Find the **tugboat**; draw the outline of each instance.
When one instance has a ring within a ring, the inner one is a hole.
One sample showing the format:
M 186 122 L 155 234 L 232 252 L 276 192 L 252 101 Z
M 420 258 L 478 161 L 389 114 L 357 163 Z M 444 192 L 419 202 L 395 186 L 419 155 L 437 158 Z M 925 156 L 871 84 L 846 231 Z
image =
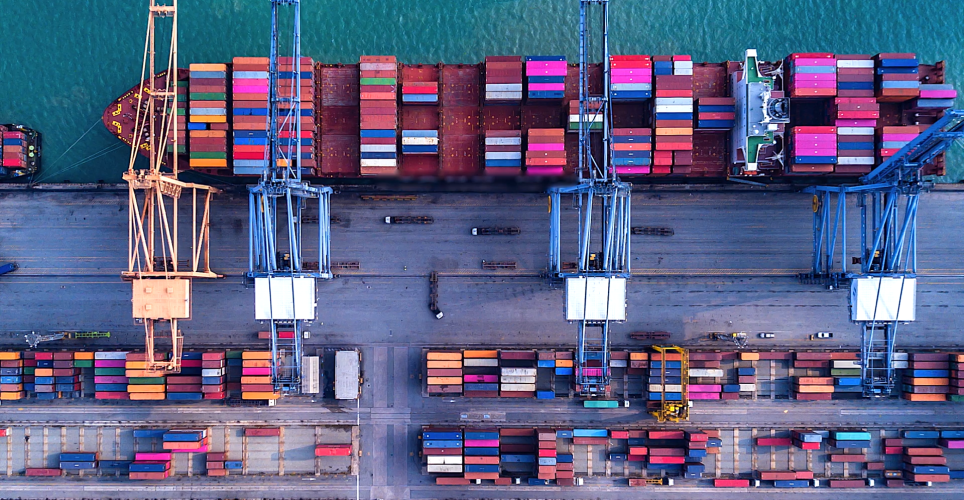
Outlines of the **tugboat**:
M 16 180 L 25 180 L 30 178 L 39 171 L 41 155 L 41 136 L 39 132 L 19 124 L 0 124 L 0 135 L 2 135 L 2 163 L 0 163 L 0 182 Z

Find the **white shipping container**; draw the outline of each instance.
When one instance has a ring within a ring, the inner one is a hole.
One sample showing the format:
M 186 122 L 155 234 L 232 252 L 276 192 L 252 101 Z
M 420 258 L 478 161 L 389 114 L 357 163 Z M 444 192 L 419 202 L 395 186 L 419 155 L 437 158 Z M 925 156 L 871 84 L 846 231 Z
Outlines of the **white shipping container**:
M 616 91 L 648 91 L 652 90 L 652 83 L 618 83 L 616 84 L 611 84 L 610 86 L 611 90 Z
M 500 389 L 505 392 L 535 392 L 535 384 L 501 384 Z
M 398 69 L 395 63 L 359 63 L 359 71 L 394 71 Z
M 365 144 L 360 145 L 360 152 L 396 152 L 397 150 L 395 145 L 385 145 Z
M 624 368 L 628 366 L 628 361 L 623 359 L 618 360 L 614 359 L 611 359 L 610 362 L 609 366 L 611 367 L 618 368 Z
M 874 133 L 874 127 L 837 127 L 837 135 L 856 136 L 862 136 L 864 135 L 873 137 Z
M 892 360 L 905 360 L 905 361 L 909 359 L 908 353 L 906 352 L 894 352 L 892 355 Z
M 588 114 L 584 123 L 602 123 L 602 114 Z M 578 123 L 580 120 L 580 114 L 569 114 L 569 121 Z
M 357 399 L 359 395 L 360 376 L 359 359 L 359 354 L 356 350 L 336 351 L 335 358 L 335 398 L 341 400 L 346 400 Z
M 320 360 L 319 356 L 303 356 L 302 359 L 303 372 L 301 382 L 301 389 L 303 394 L 316 394 L 320 393 Z
M 462 473 L 462 465 L 454 464 L 448 465 L 450 464 L 441 465 L 443 464 L 436 465 L 430 463 L 427 467 L 427 472 L 432 473 Z
M 754 392 L 757 390 L 756 385 L 757 384 L 739 384 L 740 388 L 740 392 Z
M 218 377 L 223 375 L 223 368 L 219 368 L 217 369 L 202 369 L 201 376 L 204 377 Z
M 660 113 L 693 113 L 693 108 L 692 104 L 688 105 L 655 105 L 655 112 Z
M 503 384 L 536 384 L 536 376 L 502 376 L 499 381 Z
M 463 461 L 463 456 L 432 455 L 428 455 L 427 458 L 427 464 L 432 465 L 461 465 Z
M 127 352 L 94 352 L 94 360 L 126 360 Z
M 393 159 L 360 159 L 360 167 L 397 167 L 397 160 Z
M 648 389 L 649 392 L 682 392 L 682 386 L 678 384 L 672 384 L 663 386 L 660 384 L 649 384 Z
M 861 157 L 855 157 L 837 156 L 837 164 L 844 165 L 872 165 L 875 163 L 875 159 L 873 156 Z
M 521 146 L 521 137 L 486 137 L 485 140 L 485 145 L 517 145 Z
M 508 101 L 518 101 L 522 99 L 522 92 L 485 92 L 485 100 Z
M 692 76 L 693 74 L 693 69 L 691 68 L 682 68 L 678 69 L 674 69 L 674 75 L 681 76 Z
M 690 368 L 688 373 L 690 377 L 723 377 L 724 373 L 723 369 L 692 368 Z
M 676 98 L 671 98 L 661 97 L 655 99 L 655 103 L 657 106 L 662 105 L 686 105 L 693 106 L 693 99 L 688 97 Z
M 909 364 L 907 360 L 898 361 L 894 360 L 896 361 L 893 361 L 893 365 L 894 369 L 905 369 L 909 368 Z
M 485 159 L 490 159 L 494 160 L 503 159 L 521 159 L 521 152 L 486 152 L 485 155 Z
M 687 61 L 673 61 L 673 65 L 674 69 L 681 68 L 685 69 L 689 69 L 693 68 L 693 61 L 689 60 Z
M 518 84 L 485 84 L 485 92 L 522 92 L 522 84 L 520 83 Z
M 234 71 L 232 76 L 236 79 L 268 79 L 270 74 L 266 71 Z
M 833 360 L 833 368 L 841 369 L 845 369 L 860 368 L 860 363 L 856 360 Z
M 438 145 L 438 137 L 402 137 L 402 145 Z
M 498 359 L 492 358 L 465 358 L 463 361 L 463 366 L 468 367 L 472 366 L 475 367 L 498 367 Z
M 836 60 L 836 66 L 839 68 L 874 68 L 874 61 L 870 59 L 865 60 Z
M 502 367 L 501 370 L 501 375 L 506 376 L 506 375 L 525 376 L 536 376 L 536 368 L 516 368 Z
M 226 116 L 226 108 L 211 108 L 191 107 L 190 112 L 191 116 Z

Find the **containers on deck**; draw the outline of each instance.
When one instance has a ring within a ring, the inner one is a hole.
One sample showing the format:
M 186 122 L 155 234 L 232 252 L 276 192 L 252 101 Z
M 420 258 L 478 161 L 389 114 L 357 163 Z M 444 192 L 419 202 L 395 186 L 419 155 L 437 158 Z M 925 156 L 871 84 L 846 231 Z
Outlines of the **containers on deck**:
M 612 128 L 611 135 L 612 162 L 618 174 L 647 174 L 651 172 L 652 158 L 652 128 Z
M 293 116 L 293 105 L 286 103 L 279 104 L 279 144 L 284 158 L 281 162 L 301 169 L 302 175 L 311 175 L 317 165 L 315 154 L 316 149 L 314 145 L 316 116 L 314 104 L 315 98 L 315 86 L 313 60 L 308 57 L 301 57 L 297 74 L 295 74 L 295 66 L 293 57 L 279 57 L 278 62 L 279 77 L 278 84 L 279 98 L 297 99 L 296 90 L 300 90 L 300 116 Z M 300 150 L 299 146 L 297 125 L 300 125 Z
M 0 127 L 0 132 L 2 132 L 2 162 L 2 167 L 9 169 L 22 169 L 27 167 L 27 157 L 28 153 L 26 137 L 24 133 L 20 131 L 6 131 L 5 127 Z
M 486 104 L 511 103 L 519 103 L 522 99 L 522 81 L 523 65 L 520 56 L 485 56 L 485 82 L 484 95 Z
M 787 86 L 790 97 L 797 98 L 813 97 L 818 98 L 832 97 L 836 95 L 837 89 L 837 65 L 833 53 L 794 53 L 789 55 L 785 61 L 785 70 L 789 78 Z
M 437 130 L 402 130 L 402 154 L 432 155 L 438 155 L 439 139 Z M 388 148 L 394 146 L 384 146 L 383 144 L 382 148 Z
M 240 386 L 242 399 L 247 400 L 275 400 L 281 397 L 275 390 L 274 385 L 271 375 L 244 375 L 244 370 L 249 369 L 262 369 L 267 368 L 270 370 L 272 361 L 272 355 L 271 351 L 246 351 L 242 353 L 242 374 L 240 378 Z M 257 370 L 256 373 L 264 373 L 260 370 Z
M 584 126 L 593 131 L 602 131 L 602 116 L 599 112 L 601 106 L 601 102 L 586 102 L 586 115 L 584 119 Z M 578 99 L 569 100 L 569 111 L 568 115 L 569 125 L 568 130 L 571 132 L 578 132 L 580 119 L 580 103 Z
M 527 100 L 561 100 L 564 96 L 567 67 L 565 56 L 526 56 L 525 70 L 527 79 Z
M 609 57 L 611 70 L 610 81 L 610 100 L 615 101 L 639 101 L 650 99 L 653 95 L 653 77 L 652 62 L 649 55 L 617 55 Z
M 429 351 L 426 356 L 427 391 L 429 395 L 462 394 L 462 369 L 462 353 L 457 351 Z M 425 439 L 437 439 L 430 436 Z
M 559 176 L 563 175 L 566 162 L 565 139 L 565 129 L 557 128 L 543 129 L 531 127 L 528 131 L 528 139 L 526 157 L 526 175 L 533 176 Z
M 697 99 L 697 128 L 708 130 L 724 130 L 733 128 L 735 117 L 735 99 L 731 97 L 723 97 L 707 98 L 706 97 Z
M 677 55 L 675 56 L 653 56 L 653 65 L 655 76 L 654 124 L 655 148 L 651 174 L 664 175 L 672 173 L 687 174 L 692 168 L 693 132 L 693 65 L 690 55 Z
M 859 174 L 868 173 L 875 163 L 874 142 L 874 129 L 880 114 L 880 108 L 875 97 L 836 97 L 834 101 L 834 117 L 837 130 L 837 165 L 835 171 L 839 173 Z
M 950 368 L 951 364 L 949 360 L 957 355 L 944 353 L 912 353 L 907 369 L 903 371 L 902 382 L 902 396 L 905 400 L 936 402 L 946 401 L 949 393 L 962 392 L 951 387 Z M 890 127 L 884 127 L 885 131 Z
M 873 58 L 876 64 L 876 96 L 880 102 L 902 102 L 918 97 L 920 92 L 919 69 L 919 63 L 914 53 L 880 53 Z
M 413 104 L 435 105 L 439 103 L 438 94 L 438 90 L 439 84 L 436 80 L 435 82 L 404 82 L 402 86 L 402 100 L 403 104 Z
M 870 55 L 843 55 L 839 54 L 835 56 L 837 71 L 837 97 L 861 97 L 866 98 L 875 96 L 874 89 L 874 70 L 875 64 Z
M 521 130 L 486 130 L 484 136 L 484 166 L 486 175 L 522 175 L 522 143 Z
M 920 134 L 920 126 L 914 125 L 908 126 L 885 126 L 879 129 L 879 134 L 878 151 L 880 158 L 880 162 L 884 161 L 895 154 L 906 145 Z
M 954 101 L 957 97 L 957 91 L 949 84 L 921 84 L 919 88 L 920 90 L 920 97 L 914 100 L 910 107 L 916 109 L 940 109 L 953 107 Z
M 228 125 L 227 116 L 227 64 L 191 64 L 189 68 L 190 72 L 189 101 L 189 119 L 187 124 L 189 143 L 189 168 L 227 168 L 227 155 L 228 151 L 227 136 Z
M 790 145 L 793 162 L 791 166 L 791 172 L 802 173 L 826 173 L 833 172 L 837 159 L 837 128 L 830 126 L 800 126 L 792 128 L 790 136 Z
M 398 167 L 396 146 L 398 113 L 397 106 L 397 62 L 395 56 L 361 56 L 360 61 L 360 134 L 361 138 L 360 175 L 395 175 Z M 370 146 L 383 146 L 374 149 Z
M 261 57 L 234 57 L 232 67 L 233 84 L 232 89 L 232 126 L 233 130 L 232 165 L 235 175 L 260 175 L 268 161 L 267 125 L 269 117 L 269 59 Z

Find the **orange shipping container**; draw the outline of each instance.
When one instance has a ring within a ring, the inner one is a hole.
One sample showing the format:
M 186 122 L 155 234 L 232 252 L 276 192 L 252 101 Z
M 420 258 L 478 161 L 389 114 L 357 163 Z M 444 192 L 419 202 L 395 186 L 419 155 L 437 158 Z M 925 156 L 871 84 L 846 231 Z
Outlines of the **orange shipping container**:
M 427 385 L 460 385 L 462 382 L 462 377 L 427 377 Z
M 53 376 L 53 369 L 51 368 L 36 368 L 35 371 L 35 376 L 45 377 L 46 376 Z
M 0 392 L 0 400 L 19 400 L 24 398 L 24 392 Z
M 242 353 L 242 360 L 271 360 L 271 351 L 246 351 Z
M 834 393 L 834 386 L 830 385 L 800 385 L 795 388 L 795 392 L 802 393 Z
M 21 352 L 0 352 L 0 361 L 17 360 L 21 359 Z
M 801 385 L 833 385 L 833 377 L 798 377 L 797 383 Z
M 270 360 L 242 360 L 242 367 L 255 368 L 268 368 L 272 365 Z
M 131 384 L 127 384 L 127 393 L 165 393 L 165 385 L 149 385 Z
M 742 352 L 741 354 L 740 352 L 741 360 L 755 361 L 760 359 L 760 354 L 755 352 Z
M 498 354 L 498 350 L 466 350 L 462 353 L 464 358 L 483 358 L 488 359 L 497 358 Z
M 649 356 L 648 353 L 640 352 L 632 352 L 631 351 L 629 360 L 637 361 L 644 360 L 648 360 Z
M 94 358 L 94 353 L 92 352 L 75 352 L 74 355 L 74 359 L 79 360 L 93 360 Z
M 948 385 L 950 382 L 949 378 L 914 378 L 906 377 L 902 380 L 907 384 L 913 385 L 928 386 L 939 386 Z
M 498 465 L 500 462 L 500 458 L 495 456 L 467 456 L 463 458 L 466 465 Z
M 280 398 L 280 394 L 275 393 L 271 392 L 242 392 L 242 399 L 247 400 L 276 400 Z
M 129 400 L 165 400 L 166 396 L 165 392 L 155 393 L 142 393 L 137 392 L 129 394 Z
M 650 358 L 652 360 L 662 360 L 664 359 L 668 361 L 681 361 L 681 354 L 673 352 L 669 352 L 665 353 L 653 353 Z
M 427 359 L 434 361 L 460 361 L 462 358 L 462 354 L 458 352 L 454 353 L 444 352 L 431 352 L 431 351 L 427 353 Z
M 919 402 L 942 402 L 946 401 L 946 394 L 919 394 L 903 392 L 903 399 L 910 401 Z
M 462 361 L 427 361 L 427 368 L 438 368 L 453 369 L 462 368 Z
M 270 376 L 241 376 L 241 384 L 271 384 L 272 382 Z
M 573 366 L 573 360 L 555 360 L 555 366 L 557 367 L 572 368 Z
M 189 65 L 190 71 L 209 72 L 227 71 L 227 67 L 226 64 L 202 63 L 193 63 Z
M 655 128 L 655 135 L 659 136 L 664 135 L 693 135 L 693 128 Z

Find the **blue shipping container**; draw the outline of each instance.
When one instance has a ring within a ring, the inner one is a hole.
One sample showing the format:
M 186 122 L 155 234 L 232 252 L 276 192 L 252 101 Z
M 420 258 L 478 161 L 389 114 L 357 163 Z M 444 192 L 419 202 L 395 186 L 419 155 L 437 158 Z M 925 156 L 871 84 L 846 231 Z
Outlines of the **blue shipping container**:
M 464 456 L 499 456 L 499 448 L 464 448 Z
M 573 429 L 573 437 L 608 437 L 608 431 L 605 429 Z
M 556 459 L 558 463 L 572 463 L 573 461 L 573 456 L 569 454 L 561 454 L 557 455 Z
M 557 461 L 556 457 L 539 457 L 538 462 L 539 466 L 552 466 L 556 465 Z
M 964 479 L 964 470 L 951 470 L 949 471 L 950 479 Z
M 0 383 L 5 384 L 17 384 L 22 383 L 22 376 L 0 376 Z
M 463 442 L 460 440 L 427 440 L 423 442 L 423 448 L 460 448 L 463 446 Z
M 133 438 L 163 438 L 165 434 L 169 432 L 168 430 L 156 429 L 135 429 L 133 432 Z
M 903 432 L 903 438 L 914 439 L 936 439 L 942 436 L 939 431 L 918 431 L 908 430 Z
M 572 438 L 573 436 L 573 431 L 567 430 L 557 430 L 556 433 L 556 437 L 559 438 Z
M 751 376 L 755 375 L 756 371 L 755 368 L 749 367 L 740 367 L 742 368 L 738 368 L 738 375 L 741 376 Z
M 613 461 L 614 460 L 622 460 L 624 461 L 628 459 L 628 455 L 627 454 L 615 453 L 610 453 L 609 456 L 609 460 Z
M 243 465 L 242 461 L 225 461 L 224 464 L 225 469 L 232 470 L 238 470 L 243 469 Z
M 97 460 L 97 453 L 80 452 L 82 453 L 61 453 L 58 459 L 62 462 L 93 462 Z
M 573 375 L 573 368 L 566 368 L 558 367 L 556 368 L 555 369 L 555 374 L 558 375 L 569 375 L 569 376 Z
M 163 440 L 170 442 L 191 442 L 198 441 L 205 437 L 206 432 L 202 431 L 169 431 L 163 435 Z
M 947 438 L 955 439 L 964 438 L 964 430 L 941 430 L 940 433 L 940 437 Z
M 528 484 L 532 486 L 543 486 L 548 485 L 550 484 L 550 480 L 541 479 L 535 478 L 528 478 Z
M 59 469 L 70 470 L 96 469 L 96 462 L 90 461 L 61 461 L 59 464 Z
M 168 463 L 131 463 L 129 467 L 129 472 L 163 472 L 168 469 L 169 465 Z
M 41 377 L 37 376 L 35 379 L 34 383 L 41 385 L 51 385 L 55 383 L 55 377 L 49 377 L 45 376 Z M 124 389 L 126 392 L 126 384 L 121 384 L 124 385 Z
M 945 378 L 949 377 L 949 370 L 911 370 L 911 377 L 930 378 Z
M 423 440 L 462 440 L 462 432 L 452 432 L 430 431 L 423 431 Z M 468 439 L 483 439 L 481 438 L 467 438 Z M 487 439 L 493 439 L 491 438 L 484 438 Z M 473 434 L 471 433 L 465 433 L 468 434 Z
M 774 483 L 774 487 L 779 488 L 804 488 L 810 486 L 810 480 L 775 480 Z
M 186 392 L 182 393 L 170 393 L 170 392 L 166 394 L 166 399 L 172 401 L 180 401 L 199 400 L 203 400 L 203 393 L 190 393 Z
M 467 464 L 465 467 L 465 473 L 471 473 L 473 472 L 478 473 L 498 473 L 500 466 L 496 464 L 497 465 L 480 465 Z
M 0 376 L 22 375 L 22 368 L 0 368 Z
M 553 360 L 538 360 L 537 365 L 537 367 L 551 368 L 555 367 L 555 361 Z
M 98 465 L 102 469 L 129 469 L 129 465 L 133 462 L 124 460 L 110 460 L 106 461 L 100 461 Z
M 535 463 L 535 455 L 510 454 L 508 455 L 501 455 L 500 460 L 501 462 L 510 463 Z
M 465 440 L 495 440 L 499 439 L 499 432 L 471 432 L 467 431 L 465 434 Z M 454 438 L 444 438 L 447 439 L 460 439 L 461 436 Z M 458 432 L 453 434 L 459 434 Z
M 841 441 L 869 441 L 871 438 L 871 434 L 868 432 L 846 431 L 834 431 L 833 434 L 834 439 Z
M 536 395 L 537 399 L 554 399 L 555 395 L 553 391 L 537 391 Z

